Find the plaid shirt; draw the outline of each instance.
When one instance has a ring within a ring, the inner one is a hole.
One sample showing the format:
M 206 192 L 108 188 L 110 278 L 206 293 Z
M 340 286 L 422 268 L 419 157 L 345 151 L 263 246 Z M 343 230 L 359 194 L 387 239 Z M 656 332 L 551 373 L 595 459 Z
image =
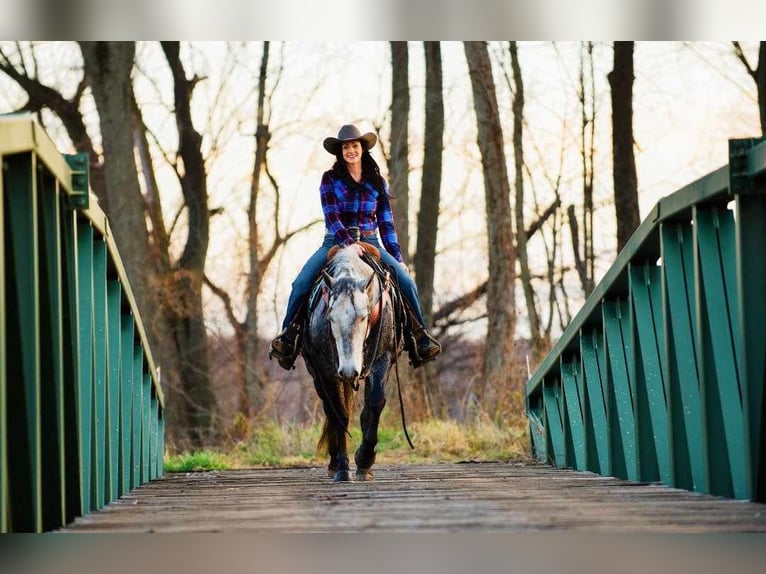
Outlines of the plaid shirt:
M 323 174 L 320 189 L 321 202 L 327 229 L 334 235 L 337 244 L 347 246 L 354 243 L 346 227 L 357 226 L 364 233 L 379 229 L 384 248 L 399 262 L 403 260 L 394 224 L 393 215 L 389 199 L 388 187 L 384 180 L 384 194 L 380 193 L 371 183 L 364 181 L 353 186 L 350 182 L 336 178 L 331 170 Z

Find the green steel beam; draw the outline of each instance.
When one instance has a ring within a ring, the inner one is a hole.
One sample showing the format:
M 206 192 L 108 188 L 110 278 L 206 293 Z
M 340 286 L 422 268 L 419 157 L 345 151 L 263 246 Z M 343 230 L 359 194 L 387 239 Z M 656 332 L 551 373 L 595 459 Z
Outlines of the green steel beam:
M 150 466 L 151 424 L 150 418 L 151 414 L 151 393 L 152 379 L 149 373 L 143 374 L 142 407 L 142 435 L 141 442 L 142 446 L 141 455 L 141 483 L 150 481 Z
M 534 456 L 539 460 L 543 462 L 548 462 L 547 438 L 547 434 L 543 420 L 543 409 L 542 404 L 532 406 L 527 407 L 527 416 L 529 424 L 531 443 Z
M 7 403 L 6 399 L 7 391 L 6 321 L 6 288 L 4 279 L 6 275 L 5 262 L 5 190 L 5 180 L 7 169 L 4 157 L 0 153 L 0 277 L 4 278 L 0 282 L 0 532 L 4 533 L 8 531 L 10 501 L 8 493 L 8 482 L 9 478 L 8 469 L 7 444 L 8 428 L 6 415 Z
M 603 347 L 603 335 L 599 332 L 594 330 L 588 333 L 583 333 L 580 338 L 581 352 L 586 393 L 586 428 L 588 440 L 588 469 L 599 474 L 609 474 L 611 470 L 609 448 L 609 434 L 607 416 L 607 396 L 605 390 L 605 371 Z
M 567 461 L 569 465 L 579 470 L 587 470 L 586 447 L 586 435 L 583 416 L 583 377 L 579 358 L 575 357 L 571 362 L 565 362 L 562 358 L 561 367 L 562 386 L 564 393 L 564 400 L 566 407 L 565 415 L 567 420 L 565 428 L 569 430 L 567 434 Z
M 40 263 L 40 291 L 39 295 L 41 352 L 40 359 L 41 386 L 42 486 L 43 497 L 42 506 L 44 531 L 58 528 L 66 522 L 65 496 L 66 498 L 64 427 L 64 374 L 62 276 L 61 263 L 60 194 L 56 181 L 49 172 L 40 168 L 38 172 L 38 201 L 39 217 L 38 236 Z
M 40 415 L 40 359 L 39 307 L 37 297 L 39 290 L 38 244 L 36 234 L 38 224 L 37 191 L 35 174 L 36 164 L 34 155 L 29 153 L 4 157 L 4 164 L 9 167 L 5 177 L 6 242 L 7 271 L 12 279 L 7 287 L 8 330 L 16 335 L 7 339 L 7 404 L 14 407 L 7 410 L 7 423 L 10 436 L 14 437 L 8 444 L 8 459 L 14 466 L 9 478 L 10 528 L 15 531 L 36 532 L 42 529 L 42 501 Z
M 748 151 L 746 158 L 746 172 L 749 177 L 755 178 L 766 173 L 766 140 L 763 138 L 759 138 L 752 140 L 754 144 Z M 762 186 L 758 188 L 758 192 L 761 193 L 765 191 Z M 761 143 L 754 143 L 758 141 Z
M 93 303 L 93 255 L 94 233 L 89 220 L 78 221 L 77 250 L 79 298 L 78 302 L 79 312 L 79 357 L 80 361 L 79 380 L 78 415 L 79 441 L 81 456 L 81 502 L 83 514 L 90 512 L 93 505 L 94 478 L 93 474 L 93 371 L 94 367 L 93 348 L 94 314 Z
M 107 501 L 115 500 L 120 497 L 119 478 L 120 434 L 120 389 L 121 367 L 121 286 L 119 281 L 110 278 L 107 283 L 107 342 L 108 351 L 107 420 L 106 455 L 108 472 L 106 497 Z
M 134 488 L 141 484 L 141 462 L 142 446 L 141 439 L 143 420 L 143 378 L 144 352 L 143 348 L 139 346 L 135 346 L 133 352 L 134 361 L 133 374 L 132 421 L 132 449 L 131 470 L 132 474 L 131 483 Z
M 745 435 L 751 462 L 750 481 L 753 486 L 756 500 L 766 503 L 766 412 L 766 319 L 766 299 L 762 289 L 766 282 L 766 256 L 764 252 L 764 231 L 766 227 L 766 187 L 760 181 L 759 195 L 741 195 L 736 198 L 735 246 L 738 283 L 737 310 L 739 329 L 735 336 L 739 342 L 743 412 L 746 418 Z M 766 148 L 763 143 L 758 147 L 762 165 L 766 170 Z
M 163 410 L 160 410 L 159 416 L 158 441 L 158 476 L 164 475 L 164 453 L 165 421 L 165 415 Z
M 691 222 L 663 224 L 661 228 L 663 269 L 664 328 L 665 352 L 668 359 L 667 370 L 663 375 L 668 382 L 668 409 L 671 426 L 670 436 L 673 486 L 701 492 L 708 492 L 703 447 L 705 440 L 701 417 L 700 385 L 696 359 L 697 333 L 695 327 L 694 252 Z
M 558 380 L 545 380 L 543 387 L 544 409 L 544 420 L 548 438 L 547 451 L 551 461 L 558 466 L 566 466 L 566 452 L 564 432 L 561 393 L 561 387 Z
M 79 349 L 79 303 L 77 295 L 79 291 L 77 257 L 77 232 L 76 215 L 62 204 L 60 212 L 62 256 L 62 287 L 64 295 L 62 302 L 64 308 L 62 316 L 63 330 L 64 393 L 65 457 L 66 523 L 70 522 L 81 513 L 81 481 L 82 453 L 80 447 L 80 441 L 78 413 L 80 364 Z
M 152 392 L 151 409 L 151 416 L 149 420 L 149 423 L 151 427 L 151 443 L 149 455 L 149 480 L 153 480 L 159 476 L 159 470 L 157 467 L 157 452 L 158 434 L 160 421 L 159 414 L 160 405 L 154 392 Z
M 95 485 L 92 502 L 95 509 L 101 508 L 105 505 L 106 475 L 106 440 L 107 430 L 106 421 L 107 405 L 106 401 L 107 389 L 107 328 L 108 322 L 106 288 L 107 249 L 104 240 L 96 236 L 93 247 L 93 307 L 94 311 L 93 340 L 94 365 L 93 380 L 93 402 L 94 424 L 93 429 L 94 475 Z
M 603 320 L 607 354 L 608 409 L 612 470 L 615 476 L 632 480 L 638 480 L 638 469 L 636 439 L 636 426 L 634 412 L 634 400 L 630 373 L 633 369 L 632 344 L 632 327 L 630 319 L 630 307 L 628 303 L 619 300 L 607 301 L 602 302 Z
M 133 487 L 131 466 L 133 438 L 132 421 L 133 373 L 134 367 L 133 352 L 134 346 L 134 325 L 132 315 L 123 313 L 121 323 L 121 333 L 120 342 L 121 350 L 120 417 L 121 421 L 120 430 L 120 453 L 119 462 L 120 484 L 120 495 L 126 493 Z
M 640 480 L 647 481 L 659 480 L 667 484 L 671 481 L 668 446 L 668 428 L 667 405 L 664 378 L 664 344 L 662 320 L 661 268 L 651 262 L 630 267 L 630 288 L 634 311 L 637 344 L 636 379 L 644 382 L 636 386 L 637 396 L 637 438 L 639 445 Z
M 715 208 L 695 208 L 694 226 L 696 237 L 699 270 L 698 329 L 703 335 L 697 357 L 700 370 L 704 403 L 703 413 L 708 438 L 707 467 L 709 471 L 710 489 L 713 494 L 748 499 L 752 494 L 749 453 L 745 442 L 744 421 L 738 359 L 740 353 L 735 336 L 739 331 L 739 319 L 737 315 L 737 287 L 734 224 L 732 211 Z

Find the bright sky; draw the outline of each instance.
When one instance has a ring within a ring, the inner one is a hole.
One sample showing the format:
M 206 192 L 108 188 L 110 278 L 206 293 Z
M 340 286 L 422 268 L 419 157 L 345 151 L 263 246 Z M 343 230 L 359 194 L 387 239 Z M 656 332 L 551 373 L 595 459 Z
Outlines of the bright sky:
M 759 128 L 754 85 L 726 43 L 642 43 L 637 44 L 634 118 L 641 213 L 646 214 L 659 198 L 727 162 L 727 138 L 758 136 Z M 391 75 L 388 42 L 291 43 L 271 45 L 270 91 L 279 67 L 282 71 L 270 107 L 271 144 L 270 167 L 281 188 L 282 203 L 280 226 L 284 232 L 322 216 L 317 191 L 320 176 L 333 160 L 320 146 L 324 137 L 336 134 L 340 124 L 354 122 L 364 131 L 380 126 L 387 150 Z M 261 54 L 261 43 L 241 44 L 233 57 L 222 42 L 184 47 L 187 69 L 208 78 L 197 86 L 194 101 L 197 130 L 206 132 L 211 206 L 226 208 L 214 221 L 208 274 L 223 287 L 241 292 L 245 269 L 246 210 L 254 145 L 255 86 Z M 487 277 L 483 193 L 470 86 L 462 43 L 443 42 L 443 56 L 446 124 L 441 210 L 435 292 L 436 306 L 476 286 Z M 543 173 L 556 178 L 563 154 L 562 197 L 564 204 L 581 203 L 579 136 L 580 111 L 576 99 L 580 43 L 529 42 L 519 45 L 526 95 L 525 154 L 535 179 L 527 184 L 528 222 L 534 218 L 531 199 L 533 182 L 541 210 L 553 197 Z M 611 200 L 611 120 L 607 75 L 613 63 L 610 43 L 595 44 L 596 115 L 596 228 L 605 231 L 614 228 Z M 174 145 L 174 123 L 167 111 L 171 102 L 166 64 L 157 44 L 140 44 L 136 88 L 147 121 L 164 145 Z M 282 315 L 290 282 L 310 252 L 319 244 L 324 229 L 320 224 L 290 244 L 269 274 L 263 301 L 263 329 L 272 332 Z M 424 68 L 421 43 L 410 42 L 411 107 L 410 138 L 413 169 L 410 180 L 412 222 L 416 217 L 422 155 Z M 80 77 L 77 49 L 67 44 L 46 46 L 45 53 L 71 65 L 48 69 L 42 56 L 40 68 L 43 79 L 70 95 Z M 510 144 L 511 129 L 510 96 L 503 72 L 495 68 L 506 142 Z M 172 217 L 180 195 L 168 169 L 161 174 L 167 218 Z M 601 275 L 615 256 L 613 231 L 596 239 Z M 18 107 L 20 92 L 4 77 L 0 79 L 0 112 Z M 273 209 L 273 194 L 269 188 L 261 205 L 265 227 Z M 532 262 L 539 272 L 545 267 L 539 238 L 532 248 Z M 498 60 L 508 61 L 507 44 L 490 45 Z M 52 123 L 53 138 L 67 142 Z M 375 155 L 385 172 L 385 163 L 378 147 Z M 211 316 L 218 316 L 216 302 L 211 298 Z M 507 160 L 512 165 L 512 148 L 507 146 Z M 92 103 L 85 108 L 92 118 Z

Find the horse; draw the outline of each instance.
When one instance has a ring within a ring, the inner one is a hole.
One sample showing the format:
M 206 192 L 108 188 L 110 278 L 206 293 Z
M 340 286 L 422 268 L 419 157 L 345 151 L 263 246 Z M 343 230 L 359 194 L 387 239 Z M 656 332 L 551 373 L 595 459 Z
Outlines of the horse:
M 317 280 L 311 293 L 301 352 L 317 393 L 322 402 L 325 418 L 318 446 L 319 451 L 326 448 L 329 455 L 328 474 L 336 482 L 351 481 L 347 441 L 350 416 L 360 381 L 364 381 L 364 400 L 360 419 L 363 440 L 355 452 L 356 479 L 366 481 L 374 479 L 371 469 L 375 461 L 378 427 L 381 413 L 386 403 L 385 386 L 390 370 L 403 349 L 397 333 L 396 314 L 396 294 L 388 273 L 381 275 L 360 257 L 357 249 L 345 247 L 330 252 L 328 264 Z M 368 252 L 377 250 L 366 244 L 361 244 Z

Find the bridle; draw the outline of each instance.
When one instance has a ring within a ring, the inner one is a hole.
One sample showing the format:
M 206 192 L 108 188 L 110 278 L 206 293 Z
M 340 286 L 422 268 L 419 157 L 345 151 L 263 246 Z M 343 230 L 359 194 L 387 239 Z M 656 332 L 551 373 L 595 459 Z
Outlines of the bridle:
M 374 305 L 368 305 L 366 330 L 363 339 L 363 359 L 361 372 L 354 381 L 350 383 L 356 392 L 359 387 L 359 381 L 367 378 L 370 374 L 373 362 L 377 356 L 382 332 L 382 321 L 385 299 L 389 294 L 391 286 L 390 275 L 387 270 L 382 278 L 373 268 L 371 279 L 377 282 L 378 288 L 378 298 Z M 333 283 L 326 271 L 321 271 L 327 280 L 328 285 Z M 325 318 L 329 315 L 333 304 L 329 304 L 325 310 Z M 370 345 L 369 337 L 375 327 L 377 327 L 373 334 L 374 344 Z M 336 293 L 330 292 L 330 302 L 336 297 Z M 335 342 L 334 336 L 331 328 L 328 335 Z M 337 354 L 335 360 L 336 364 L 338 360 Z

